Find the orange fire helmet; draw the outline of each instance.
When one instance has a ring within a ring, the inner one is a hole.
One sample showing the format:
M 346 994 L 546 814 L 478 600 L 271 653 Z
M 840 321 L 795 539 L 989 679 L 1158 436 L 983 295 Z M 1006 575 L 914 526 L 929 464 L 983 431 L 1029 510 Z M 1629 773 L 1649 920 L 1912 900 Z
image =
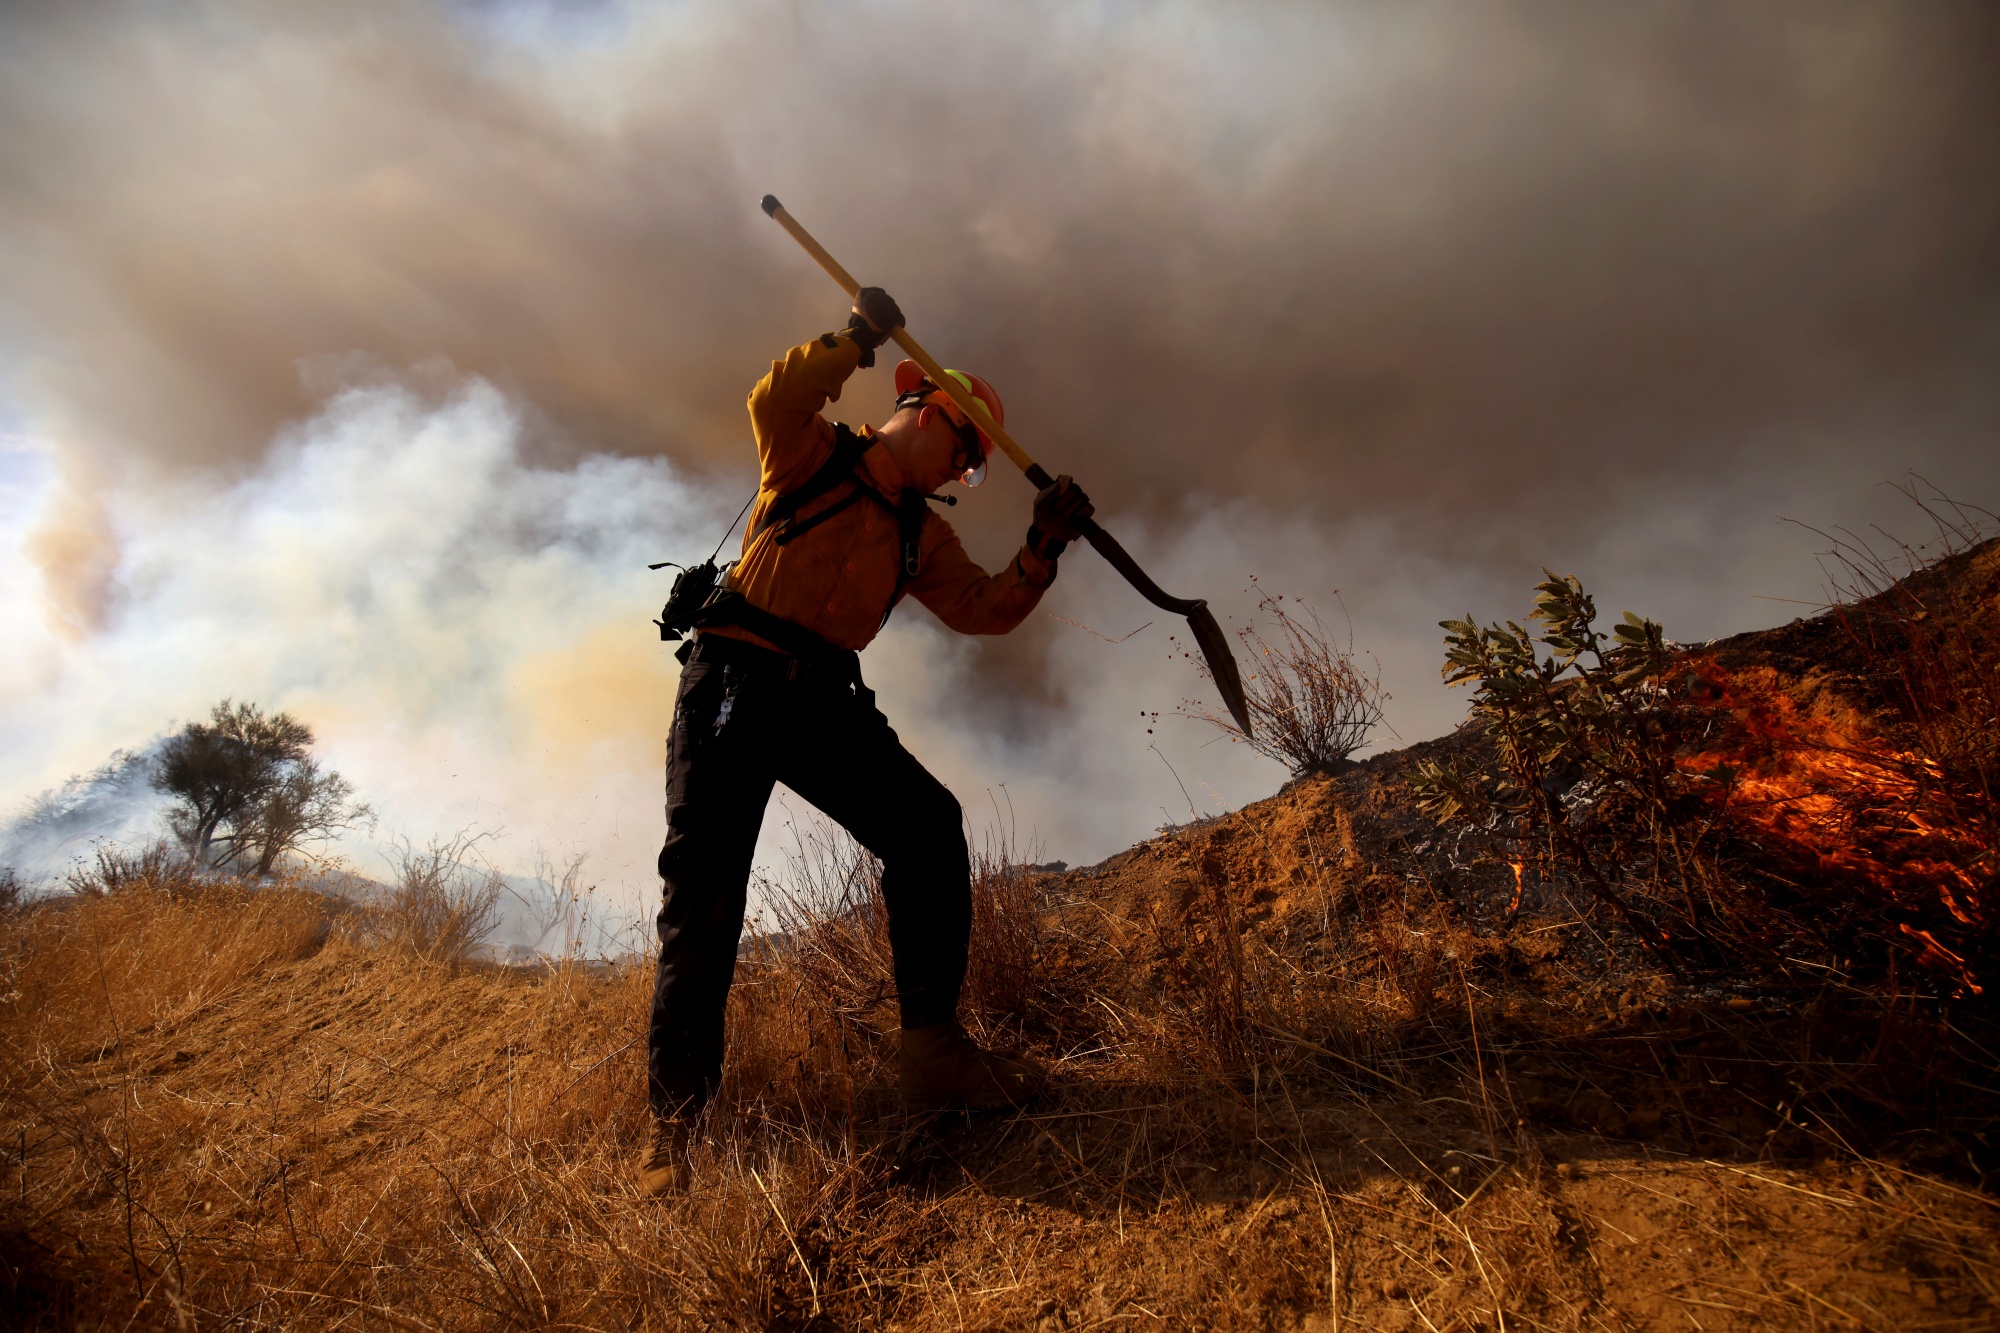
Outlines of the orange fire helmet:
M 967 487 L 980 485 L 987 473 L 987 459 L 993 447 L 992 439 L 963 413 L 942 390 L 926 377 L 920 366 L 912 360 L 904 360 L 896 366 L 894 374 L 898 410 L 907 406 L 934 406 L 940 409 L 972 450 L 977 450 L 978 464 L 963 473 L 959 479 Z M 1004 406 L 996 390 L 980 376 L 948 368 L 945 373 L 951 376 L 989 412 L 995 425 L 1005 425 Z

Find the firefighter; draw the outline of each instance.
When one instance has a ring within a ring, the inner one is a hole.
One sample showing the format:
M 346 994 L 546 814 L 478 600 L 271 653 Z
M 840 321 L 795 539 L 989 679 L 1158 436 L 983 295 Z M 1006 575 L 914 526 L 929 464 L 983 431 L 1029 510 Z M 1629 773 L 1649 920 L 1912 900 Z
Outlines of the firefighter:
M 862 288 L 846 327 L 791 349 L 750 392 L 748 403 L 762 473 L 738 563 L 702 608 L 686 645 L 669 745 L 659 960 L 650 1021 L 648 1091 L 657 1131 L 639 1181 L 644 1194 L 663 1194 L 685 1184 L 690 1128 L 716 1089 L 723 1064 L 725 1002 L 732 982 L 753 851 L 774 784 L 781 782 L 836 821 L 880 860 L 901 1022 L 899 1069 L 902 1096 L 912 1108 L 1006 1109 L 1028 1101 L 1044 1080 L 1035 1062 L 978 1048 L 956 1021 L 971 924 L 969 859 L 958 800 L 901 745 L 861 678 L 857 657 L 906 594 L 961 634 L 1005 634 L 1023 621 L 1055 578 L 1059 556 L 1093 512 L 1088 496 L 1065 475 L 1037 495 L 1025 541 L 1004 570 L 989 575 L 967 556 L 951 526 L 929 506 L 940 486 L 982 481 L 992 443 L 911 361 L 896 367 L 896 410 L 879 430 L 830 423 L 820 412 L 904 319 L 882 289 Z M 1001 398 L 981 377 L 948 371 L 1003 424 Z

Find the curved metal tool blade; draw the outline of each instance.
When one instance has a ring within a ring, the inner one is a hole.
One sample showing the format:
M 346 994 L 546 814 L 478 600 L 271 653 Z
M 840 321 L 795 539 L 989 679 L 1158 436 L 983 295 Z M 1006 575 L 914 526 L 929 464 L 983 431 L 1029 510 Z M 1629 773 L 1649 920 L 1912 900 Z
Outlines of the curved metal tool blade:
M 1247 738 L 1251 733 L 1251 723 L 1243 687 L 1233 653 L 1223 631 L 1204 601 L 1197 601 L 1197 610 L 1189 613 L 1187 619 L 1194 636 L 1204 655 L 1211 675 L 1231 715 Z
M 1083 525 L 1087 541 L 1148 601 L 1165 610 L 1186 616 L 1196 641 L 1203 654 L 1209 673 L 1234 720 L 1247 737 L 1252 730 L 1240 674 L 1227 638 L 1204 600 L 1175 598 L 1164 592 L 1109 533 L 1091 519 Z

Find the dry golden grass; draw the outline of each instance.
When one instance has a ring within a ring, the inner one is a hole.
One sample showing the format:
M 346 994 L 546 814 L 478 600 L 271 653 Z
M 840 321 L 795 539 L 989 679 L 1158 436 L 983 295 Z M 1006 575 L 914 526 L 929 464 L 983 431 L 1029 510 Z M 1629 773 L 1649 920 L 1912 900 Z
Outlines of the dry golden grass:
M 1695 1330 L 2000 1328 L 2000 1214 L 1987 1184 L 2000 1165 L 2000 1029 L 1991 1000 L 1908 993 L 1830 953 L 1757 977 L 1667 972 L 1558 876 L 1525 876 L 1416 811 L 1411 771 L 1477 741 L 1460 735 L 1300 780 L 1268 802 L 1163 835 L 1089 870 L 1041 876 L 998 838 L 979 855 L 965 1021 L 984 1041 L 1027 1045 L 1053 1065 L 1055 1090 L 1029 1114 L 907 1117 L 894 1098 L 894 1006 L 885 918 L 868 861 L 848 843 L 803 837 L 788 880 L 765 888 L 780 929 L 745 951 L 730 1009 L 730 1057 L 685 1196 L 641 1200 L 633 1179 L 650 1131 L 642 1087 L 651 965 L 568 962 L 521 972 L 470 961 L 501 893 L 462 838 L 406 852 L 397 890 L 369 909 L 340 904 L 295 885 L 253 890 L 195 880 L 163 853 L 104 858 L 59 901 L 0 895 L 0 1309 L 7 1327 L 167 1327 L 929 1329 Z M 1902 710 L 1938 775 L 1924 817 L 1974 831 L 1956 865 L 1991 868 L 1994 551 L 1986 545 L 1925 577 L 1968 571 L 1977 604 L 1949 619 L 1980 631 L 1910 648 L 1915 611 L 1900 618 Z M 1868 643 L 1826 618 L 1723 645 L 1736 665 L 1813 683 Z M 589 933 L 573 861 L 546 904 L 572 947 Z
M 732 1007 L 729 1072 L 687 1198 L 641 1201 L 631 1183 L 647 1131 L 642 1063 L 649 968 L 572 964 L 523 973 L 420 955 L 309 892 L 149 885 L 0 915 L 0 1144 L 5 1311 L 16 1326 L 887 1329 L 1280 1328 L 1333 1329 L 1992 1327 L 2000 1302 L 1993 1204 L 1956 1170 L 1933 1115 L 1922 1152 L 1892 1124 L 1856 1155 L 1832 1142 L 1875 1123 L 1839 1118 L 1841 1088 L 1907 1076 L 1833 1045 L 1786 1063 L 1798 1015 L 1668 1003 L 1665 978 L 1628 969 L 1610 981 L 1586 920 L 1501 940 L 1479 934 L 1382 858 L 1378 785 L 1369 773 L 1307 783 L 1229 819 L 1160 838 L 1092 872 L 1035 878 L 987 864 L 969 1021 L 1053 1059 L 1058 1091 L 1028 1116 L 910 1119 L 897 1110 L 880 924 L 866 892 L 866 867 L 840 862 L 793 914 L 782 942 L 747 955 Z

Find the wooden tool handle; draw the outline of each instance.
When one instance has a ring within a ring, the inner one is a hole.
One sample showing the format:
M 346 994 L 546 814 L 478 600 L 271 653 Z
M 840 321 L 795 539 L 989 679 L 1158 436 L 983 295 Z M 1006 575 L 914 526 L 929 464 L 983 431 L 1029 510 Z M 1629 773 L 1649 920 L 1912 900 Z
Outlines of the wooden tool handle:
M 1109 533 L 1091 519 L 1077 524 L 1088 541 L 1122 576 L 1156 606 L 1186 616 L 1215 683 L 1238 726 L 1248 735 L 1252 727 L 1239 672 L 1225 635 L 1203 600 L 1177 599 L 1164 592 Z M 900 326 L 889 334 L 964 414 L 1007 454 L 1038 490 L 1047 488 L 1054 481 L 992 417 L 985 406 L 944 369 Z M 762 210 L 785 229 L 853 299 L 861 286 L 782 206 L 773 195 L 762 198 Z
M 1047 486 L 1047 480 L 1036 481 L 1036 474 L 1046 477 L 1030 455 L 992 417 L 984 403 L 968 392 L 901 326 L 890 331 L 892 338 L 942 391 L 972 421 L 1039 487 Z M 788 232 L 844 290 L 851 299 L 857 295 L 861 285 L 787 212 L 775 197 L 767 194 L 762 201 L 762 210 Z
M 858 295 L 860 285 L 789 213 L 773 195 L 766 194 L 761 201 L 762 210 L 789 233 L 841 287 L 851 299 Z

